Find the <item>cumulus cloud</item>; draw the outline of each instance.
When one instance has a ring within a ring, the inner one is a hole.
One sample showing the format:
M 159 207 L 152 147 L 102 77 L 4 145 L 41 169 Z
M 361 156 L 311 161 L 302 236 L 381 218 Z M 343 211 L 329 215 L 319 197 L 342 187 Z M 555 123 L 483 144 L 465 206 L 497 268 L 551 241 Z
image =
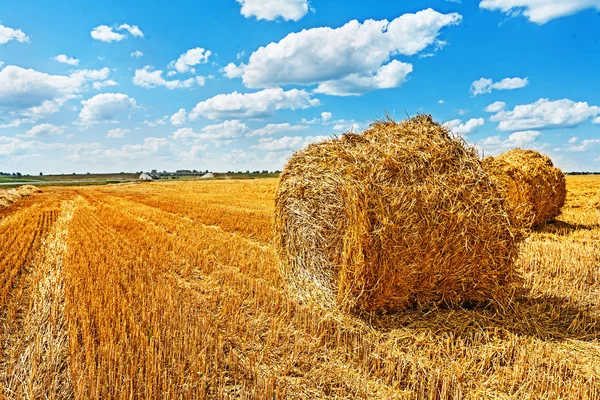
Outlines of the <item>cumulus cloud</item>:
M 341 119 L 339 120 L 334 121 L 334 125 L 333 129 L 334 131 L 349 132 L 360 132 L 361 130 L 361 125 L 356 122 L 357 121 L 352 120 L 348 121 L 348 120 Z
M 228 94 L 220 94 L 204 101 L 198 103 L 190 113 L 190 119 L 194 120 L 201 116 L 214 120 L 223 119 L 255 119 L 268 117 L 274 115 L 276 111 L 283 109 L 289 109 L 293 110 L 309 108 L 320 104 L 319 99 L 313 99 L 309 93 L 303 90 L 294 89 L 286 91 L 280 88 L 268 89 L 257 92 L 244 94 L 236 92 Z
M 227 77 L 241 76 L 244 84 L 251 88 L 266 88 L 292 84 L 308 85 L 339 81 L 338 84 L 347 83 L 346 78 L 352 82 L 360 81 L 359 87 L 366 89 L 378 87 L 377 80 L 372 77 L 379 74 L 380 85 L 389 86 L 389 78 L 398 83 L 398 74 L 406 71 L 406 66 L 400 68 L 401 64 L 390 62 L 390 58 L 396 54 L 413 55 L 435 43 L 442 28 L 461 23 L 462 17 L 458 13 L 442 14 L 432 9 L 428 9 L 412 14 L 405 14 L 389 22 L 385 20 L 367 20 L 362 23 L 355 20 L 351 21 L 339 28 L 322 27 L 309 29 L 296 33 L 291 33 L 277 43 L 272 43 L 253 52 L 247 64 L 229 65 L 223 70 Z
M 492 11 L 500 11 L 512 16 L 523 15 L 533 22 L 540 25 L 544 24 L 554 19 L 573 14 L 589 8 L 594 8 L 600 11 L 600 0 L 505 0 L 482 0 L 479 5 L 480 8 Z
M 121 161 L 122 160 L 138 160 L 146 157 L 159 155 L 167 151 L 171 150 L 167 139 L 163 138 L 149 137 L 145 137 L 142 144 L 128 144 L 119 149 L 110 149 L 102 151 L 99 156 L 103 158 L 107 158 Z
M 267 20 L 271 21 L 280 18 L 287 20 L 299 21 L 309 10 L 308 0 L 236 0 L 241 6 L 241 13 L 245 18 L 255 17 L 259 20 Z
M 23 137 L 33 137 L 37 138 L 50 136 L 53 135 L 61 135 L 64 131 L 64 127 L 60 126 L 56 126 L 48 123 L 46 123 L 33 126 L 30 130 L 26 131 L 24 135 L 17 135 Z
M 15 40 L 21 43 L 28 42 L 29 38 L 22 30 L 18 29 L 14 29 L 0 24 L 0 45 L 5 44 L 11 40 Z
M 513 78 L 505 78 L 498 82 L 495 82 L 491 79 L 485 78 L 481 78 L 471 84 L 470 92 L 472 96 L 476 96 L 482 94 L 487 94 L 492 92 L 492 90 L 512 90 L 525 87 L 529 84 L 528 78 L 520 78 L 517 77 Z
M 315 91 L 317 93 L 340 96 L 358 96 L 370 91 L 381 89 L 395 88 L 401 86 L 406 80 L 408 74 L 413 71 L 413 65 L 393 60 L 390 63 L 379 68 L 378 72 L 371 74 L 352 74 L 337 80 L 326 81 L 319 84 Z
M 202 87 L 205 83 L 205 78 L 201 76 L 198 76 L 184 80 L 180 80 L 176 79 L 172 80 L 167 80 L 162 77 L 163 71 L 161 70 L 155 70 L 150 66 L 146 66 L 141 69 L 136 69 L 134 77 L 132 81 L 136 85 L 149 89 L 150 88 L 155 88 L 159 86 L 163 86 L 171 90 L 183 88 L 191 88 L 197 85 Z
M 182 73 L 188 72 L 195 73 L 195 69 L 190 67 L 200 64 L 206 64 L 212 52 L 203 48 L 197 47 L 199 48 L 193 48 L 182 54 L 180 56 L 177 60 L 173 61 L 168 64 L 169 69 L 175 69 L 177 72 Z
M 309 127 L 306 125 L 292 125 L 289 123 L 282 123 L 278 124 L 269 124 L 261 128 L 253 130 L 248 136 L 271 136 L 283 132 L 299 131 L 307 129 Z
M 332 113 L 330 112 L 322 112 L 321 114 L 321 118 L 323 122 L 325 122 L 329 121 L 332 117 Z
M 518 131 L 513 133 L 509 135 L 507 140 L 506 140 L 505 144 L 511 147 L 523 147 L 532 143 L 540 136 L 541 136 L 541 132 L 537 131 L 530 130 L 526 131 Z
M 79 64 L 79 60 L 75 58 L 71 58 L 64 54 L 56 55 L 53 59 L 56 61 L 73 66 L 77 66 Z
M 573 152 L 581 152 L 586 151 L 595 146 L 596 145 L 600 145 L 600 139 L 585 139 L 579 145 L 575 145 L 571 146 L 566 150 Z
M 135 51 L 131 53 L 130 52 L 130 56 L 134 58 L 138 58 L 143 57 L 144 53 L 138 50 L 137 50 Z
M 592 123 L 596 124 L 600 124 L 600 116 L 595 118 L 592 121 Z
M 105 25 L 100 25 L 94 28 L 90 33 L 91 37 L 94 39 L 105 42 L 117 42 L 125 39 L 127 36 L 126 34 L 115 32 L 118 31 L 128 31 L 132 35 L 138 37 L 144 37 L 143 32 L 136 26 L 131 26 L 128 24 L 123 24 L 115 28 Z
M 13 118 L 7 123 L 0 123 L 0 127 L 16 127 L 25 122 L 35 123 L 39 119 L 46 118 L 59 111 L 68 101 L 77 97 L 92 83 L 102 82 L 108 78 L 110 70 L 106 68 L 99 70 L 78 70 L 67 76 L 63 75 L 51 75 L 31 69 L 27 69 L 10 65 L 0 71 L 0 109 L 7 110 L 7 114 Z
M 538 131 L 528 130 L 530 131 L 518 131 L 511 134 L 503 140 L 500 136 L 492 136 L 484 139 L 475 145 L 486 153 L 497 154 L 516 147 L 524 148 L 541 147 L 539 146 L 535 146 L 536 141 L 542 134 Z
M 93 86 L 94 89 L 99 90 L 100 90 L 105 87 L 109 87 L 118 85 L 117 82 L 111 79 L 107 80 L 94 82 L 92 86 Z
M 513 110 L 508 110 L 502 109 L 492 116 L 490 120 L 499 122 L 498 129 L 504 131 L 514 131 L 538 129 L 548 129 L 568 127 L 573 127 L 581 124 L 587 120 L 600 115 L 600 107 L 596 106 L 591 106 L 586 102 L 575 102 L 569 99 L 565 99 L 552 101 L 546 98 L 542 98 L 534 103 L 516 106 Z
M 119 30 L 126 30 L 131 34 L 134 36 L 139 37 L 144 37 L 144 33 L 140 30 L 138 26 L 131 26 L 128 24 L 122 24 L 116 29 Z
M 77 124 L 87 126 L 99 123 L 117 123 L 119 117 L 128 115 L 138 107 L 135 99 L 121 93 L 103 93 L 94 96 L 87 100 L 82 101 L 83 108 L 80 112 Z
M 125 134 L 130 132 L 130 129 L 116 128 L 114 129 L 110 129 L 107 134 L 107 137 L 110 138 L 122 138 L 126 135 Z
M 51 75 L 31 69 L 26 69 L 19 67 L 10 65 L 0 70 L 0 107 L 4 106 L 11 107 L 29 107 L 40 104 L 45 101 L 71 94 L 78 93 L 85 89 L 88 83 L 92 81 L 105 80 L 109 74 L 109 69 L 105 68 L 98 70 L 78 70 L 67 76 L 59 75 Z
M 206 126 L 199 132 L 195 132 L 190 128 L 180 128 L 173 134 L 172 138 L 175 140 L 183 140 L 199 142 L 206 141 L 214 141 L 232 139 L 243 137 L 249 130 L 246 124 L 243 123 L 238 120 L 229 120 L 221 123 Z
M 143 122 L 146 126 L 151 127 L 155 127 L 159 125 L 166 125 L 168 120 L 169 120 L 169 116 L 164 116 L 164 117 L 156 119 L 155 121 L 151 121 L 145 120 Z
M 244 71 L 243 67 L 239 67 L 234 63 L 229 63 L 229 64 L 221 69 L 221 73 L 225 76 L 230 79 L 236 78 L 240 78 L 244 75 Z
M 495 113 L 504 110 L 506 107 L 506 103 L 501 101 L 496 101 L 496 102 L 489 104 L 484 110 L 484 111 L 492 113 Z
M 306 137 L 298 136 L 285 136 L 279 139 L 269 138 L 260 138 L 258 144 L 251 146 L 252 148 L 264 151 L 274 152 L 285 151 L 291 151 L 300 149 L 305 147 L 312 143 L 326 140 L 331 138 L 327 136 L 310 136 Z
M 170 117 L 170 123 L 175 126 L 182 125 L 186 122 L 187 114 L 185 109 L 181 108 L 175 113 Z
M 485 124 L 485 120 L 482 118 L 473 118 L 464 123 L 459 119 L 451 120 L 444 124 L 449 130 L 458 135 L 467 135 L 476 132 L 476 130 Z

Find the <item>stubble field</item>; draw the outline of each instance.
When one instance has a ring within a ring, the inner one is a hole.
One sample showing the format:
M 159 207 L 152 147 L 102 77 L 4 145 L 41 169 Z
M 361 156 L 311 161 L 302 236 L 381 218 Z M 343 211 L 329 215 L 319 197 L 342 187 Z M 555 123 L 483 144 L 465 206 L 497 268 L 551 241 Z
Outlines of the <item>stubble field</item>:
M 244 181 L 160 182 L 92 187 L 47 188 L 0 210 L 0 397 L 8 399 L 74 399 L 301 398 L 391 398 L 600 399 L 600 176 L 568 176 L 568 201 L 558 221 L 533 233 L 521 246 L 518 267 L 522 278 L 513 301 L 506 309 L 491 308 L 416 310 L 390 315 L 346 315 L 299 303 L 289 294 L 278 272 L 271 231 L 276 179 Z

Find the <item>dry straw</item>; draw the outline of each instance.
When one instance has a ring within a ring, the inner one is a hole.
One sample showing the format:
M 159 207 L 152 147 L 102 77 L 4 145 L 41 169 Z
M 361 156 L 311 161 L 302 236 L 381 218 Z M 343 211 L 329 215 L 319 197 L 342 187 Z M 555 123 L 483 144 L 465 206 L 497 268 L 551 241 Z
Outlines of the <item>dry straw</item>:
M 497 185 L 505 201 L 506 208 L 509 213 L 512 225 L 516 228 L 523 228 L 527 229 L 545 224 L 559 215 L 566 199 L 566 182 L 564 173 L 554 166 L 550 158 L 533 150 L 514 149 L 495 157 L 487 157 L 483 162 L 484 169 L 489 173 L 492 179 Z
M 475 150 L 467 146 L 462 139 L 451 136 L 446 128 L 432 121 L 430 116 L 422 115 L 400 123 L 389 120 L 374 123 L 362 134 L 348 133 L 338 138 L 315 144 L 293 155 L 283 171 L 276 194 L 275 241 L 282 271 L 296 294 L 306 301 L 356 311 L 392 311 L 414 306 L 463 304 L 505 300 L 510 293 L 510 282 L 515 278 L 514 261 L 517 251 L 517 240 L 511 233 L 507 213 L 497 189 L 483 169 Z
M 41 192 L 41 190 L 34 186 L 30 185 L 19 186 L 17 189 L 11 189 L 0 193 L 0 208 L 6 207 L 15 202 L 23 198 L 33 194 Z

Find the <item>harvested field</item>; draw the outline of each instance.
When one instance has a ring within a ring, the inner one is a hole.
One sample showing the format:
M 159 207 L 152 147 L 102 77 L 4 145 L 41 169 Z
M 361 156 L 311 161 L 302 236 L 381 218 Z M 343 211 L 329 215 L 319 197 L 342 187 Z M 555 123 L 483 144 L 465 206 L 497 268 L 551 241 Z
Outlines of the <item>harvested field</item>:
M 277 180 L 176 182 L 89 187 L 49 188 L 0 209 L 0 398 L 111 399 L 247 398 L 251 399 L 388 398 L 600 399 L 600 211 L 598 204 L 600 176 L 568 176 L 566 203 L 556 222 L 537 229 L 520 245 L 516 268 L 523 280 L 515 283 L 516 296 L 503 308 L 486 307 L 408 309 L 399 313 L 351 315 L 298 303 L 290 293 L 278 270 L 271 234 Z

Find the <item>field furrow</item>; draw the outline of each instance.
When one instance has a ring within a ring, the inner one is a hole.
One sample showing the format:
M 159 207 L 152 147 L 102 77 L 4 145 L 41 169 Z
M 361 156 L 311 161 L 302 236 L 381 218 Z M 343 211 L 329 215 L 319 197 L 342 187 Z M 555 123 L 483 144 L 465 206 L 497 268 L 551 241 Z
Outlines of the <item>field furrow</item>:
M 45 398 L 68 399 L 73 397 L 72 386 L 68 364 L 67 332 L 64 311 L 64 285 L 62 267 L 66 250 L 66 238 L 73 212 L 73 202 L 63 202 L 60 215 L 54 224 L 59 211 L 53 210 L 45 213 L 43 225 L 54 223 L 51 231 L 42 241 L 41 248 L 32 264 L 31 271 L 27 276 L 26 285 L 29 289 L 28 304 L 22 312 L 23 317 L 18 330 L 13 331 L 6 339 L 7 347 L 7 360 L 3 367 L 7 369 L 10 375 L 4 384 L 4 394 L 10 398 L 40 399 Z

